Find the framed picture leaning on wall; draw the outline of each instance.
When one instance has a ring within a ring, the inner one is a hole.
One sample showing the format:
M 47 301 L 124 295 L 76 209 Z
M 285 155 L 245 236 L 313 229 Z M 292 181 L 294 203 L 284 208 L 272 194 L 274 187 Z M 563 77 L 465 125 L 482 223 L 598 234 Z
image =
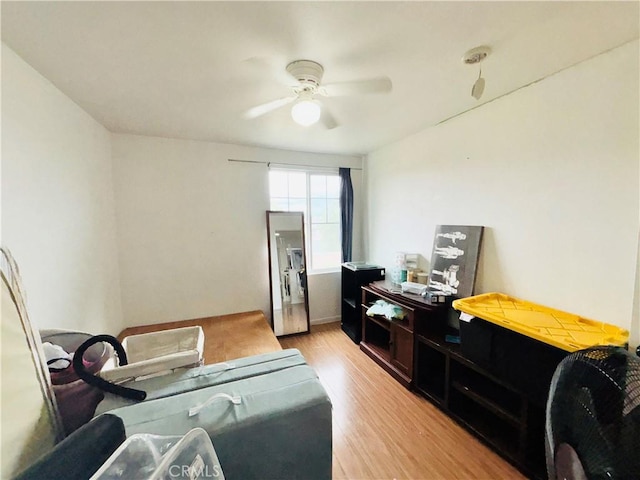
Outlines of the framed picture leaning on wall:
M 484 226 L 472 226 L 438 225 L 436 229 L 433 246 L 428 286 L 429 291 L 440 295 L 451 296 L 459 298 L 471 296 L 474 288 Z

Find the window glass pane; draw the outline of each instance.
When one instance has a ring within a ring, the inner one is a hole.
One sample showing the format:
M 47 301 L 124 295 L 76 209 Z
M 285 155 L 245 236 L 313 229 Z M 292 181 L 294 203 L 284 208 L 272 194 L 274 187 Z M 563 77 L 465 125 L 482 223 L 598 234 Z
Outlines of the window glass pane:
M 326 176 L 322 175 L 310 175 L 310 198 L 326 198 L 327 187 Z
M 311 224 L 322 223 L 327 223 L 327 203 L 326 199 L 322 198 L 317 199 L 311 198 Z
M 316 269 L 331 268 L 339 265 L 341 256 L 340 233 L 338 224 L 314 224 L 312 227 L 311 257 L 312 261 L 312 268 Z
M 270 197 L 288 197 L 288 176 L 287 172 L 275 171 L 269 171 L 269 179 Z
M 288 199 L 286 198 L 276 198 L 272 197 L 270 200 L 270 210 L 279 211 L 288 211 Z
M 306 192 L 307 189 L 306 184 L 306 174 L 297 172 L 289 172 L 289 197 L 302 198 L 306 198 L 307 193 Z
M 305 198 L 299 199 L 295 198 L 291 198 L 289 201 L 289 211 L 296 211 L 303 212 L 306 220 L 306 211 L 307 203 Z
M 339 176 L 326 176 L 327 184 L 327 197 L 332 198 L 339 199 L 340 195 L 340 180 Z
M 269 172 L 270 202 L 270 209 L 282 211 L 303 211 L 305 222 L 305 228 L 309 260 L 309 268 L 314 269 L 338 268 L 341 261 L 339 196 L 340 182 L 339 176 L 335 175 L 313 174 L 301 171 L 282 171 L 274 170 Z
M 338 199 L 327 199 L 327 223 L 340 223 L 340 207 Z

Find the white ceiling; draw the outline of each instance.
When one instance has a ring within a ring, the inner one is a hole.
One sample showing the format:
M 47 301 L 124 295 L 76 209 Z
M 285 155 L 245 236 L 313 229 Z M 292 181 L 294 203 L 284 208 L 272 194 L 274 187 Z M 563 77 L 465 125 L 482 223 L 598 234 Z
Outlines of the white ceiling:
M 364 154 L 633 39 L 639 36 L 639 2 L 175 2 L 1 2 L 2 40 L 110 131 L 271 147 L 313 152 Z M 244 119 L 242 113 L 250 107 L 290 94 L 282 75 L 287 64 L 296 59 L 313 59 L 325 67 L 324 83 L 339 82 L 388 75 L 394 84 L 392 93 L 323 99 L 323 104 L 342 125 L 330 131 L 319 125 L 306 128 L 293 124 L 287 107 L 253 120 Z M 464 65 L 460 60 L 466 49 L 487 44 L 494 51 L 482 64 L 487 87 L 480 103 L 470 96 L 471 88 L 478 75 L 478 67 Z

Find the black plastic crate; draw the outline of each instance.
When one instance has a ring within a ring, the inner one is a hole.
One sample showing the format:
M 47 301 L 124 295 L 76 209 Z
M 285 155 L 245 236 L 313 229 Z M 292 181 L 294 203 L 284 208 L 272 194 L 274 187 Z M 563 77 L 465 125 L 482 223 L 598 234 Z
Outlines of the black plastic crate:
M 493 371 L 492 355 L 491 354 L 493 342 L 493 335 L 494 329 L 492 325 L 485 321 L 474 317 L 470 322 L 460 320 L 459 324 L 460 334 L 460 351 L 463 356 L 489 371 Z
M 487 370 L 495 376 L 528 396 L 530 400 L 539 405 L 545 405 L 552 376 L 561 360 L 570 353 L 563 350 L 478 318 L 474 318 L 469 322 L 460 321 L 461 347 L 462 355 Z
M 527 395 L 531 401 L 540 406 L 545 405 L 552 377 L 559 363 L 570 353 L 522 334 L 517 333 L 501 327 L 495 326 L 494 345 L 492 350 L 494 363 L 498 365 L 499 375 L 506 381 L 513 385 Z

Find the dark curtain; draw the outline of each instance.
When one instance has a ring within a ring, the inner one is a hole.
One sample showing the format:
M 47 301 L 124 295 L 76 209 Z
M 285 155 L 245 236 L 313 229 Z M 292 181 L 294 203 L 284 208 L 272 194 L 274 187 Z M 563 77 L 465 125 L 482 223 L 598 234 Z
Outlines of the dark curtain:
M 339 168 L 339 174 L 341 181 L 340 201 L 341 219 L 341 233 L 342 255 L 342 262 L 348 262 L 352 260 L 352 247 L 353 225 L 353 190 L 349 168 Z

